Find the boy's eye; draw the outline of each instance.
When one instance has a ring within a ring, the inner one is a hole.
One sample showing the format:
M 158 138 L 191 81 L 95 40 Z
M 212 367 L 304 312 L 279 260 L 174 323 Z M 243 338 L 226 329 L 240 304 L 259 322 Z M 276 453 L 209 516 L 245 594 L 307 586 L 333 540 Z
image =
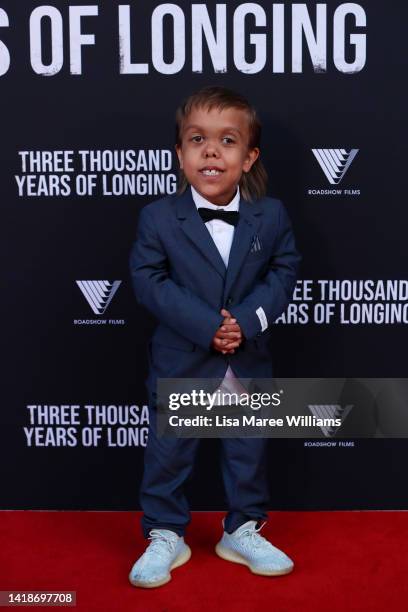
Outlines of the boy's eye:
M 192 141 L 197 143 L 202 142 L 203 138 L 203 137 L 199 135 L 196 135 L 191 138 Z M 235 142 L 233 138 L 229 137 L 223 137 L 222 140 L 228 144 L 232 144 Z

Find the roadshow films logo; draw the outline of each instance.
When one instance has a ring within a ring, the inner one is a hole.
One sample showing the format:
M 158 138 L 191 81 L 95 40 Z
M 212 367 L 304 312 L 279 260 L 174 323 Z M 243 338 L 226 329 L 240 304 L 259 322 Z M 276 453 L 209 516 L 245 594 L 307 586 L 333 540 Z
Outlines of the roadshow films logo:
M 327 196 L 358 196 L 362 193 L 359 188 L 351 187 L 338 187 L 345 177 L 360 149 L 353 148 L 348 150 L 344 148 L 315 148 L 310 150 L 327 181 L 331 187 L 325 188 L 316 187 L 307 189 L 307 195 L 312 196 L 318 196 L 322 195 Z
M 118 280 L 111 281 L 105 280 L 77 280 L 76 283 L 87 303 L 89 307 L 98 318 L 78 318 L 73 320 L 74 325 L 125 325 L 125 319 L 101 318 L 108 308 L 118 289 L 122 281 Z

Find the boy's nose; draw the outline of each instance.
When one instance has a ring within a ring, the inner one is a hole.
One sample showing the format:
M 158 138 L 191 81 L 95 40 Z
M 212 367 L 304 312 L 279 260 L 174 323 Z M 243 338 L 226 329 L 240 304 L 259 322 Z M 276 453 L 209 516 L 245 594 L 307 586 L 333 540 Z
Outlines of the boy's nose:
M 219 154 L 216 145 L 208 141 L 204 150 L 204 156 L 207 157 L 211 157 L 213 156 L 218 157 Z
M 218 157 L 219 155 L 217 149 L 214 147 L 210 147 L 210 146 L 205 150 L 205 154 L 204 152 L 205 157 Z

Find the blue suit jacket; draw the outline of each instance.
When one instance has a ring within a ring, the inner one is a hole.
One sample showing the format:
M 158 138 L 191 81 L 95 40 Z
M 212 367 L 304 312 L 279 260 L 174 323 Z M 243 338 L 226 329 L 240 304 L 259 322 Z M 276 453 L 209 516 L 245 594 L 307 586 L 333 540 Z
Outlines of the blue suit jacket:
M 290 221 L 281 200 L 266 197 L 250 203 L 241 198 L 239 222 L 236 226 L 227 269 L 198 212 L 189 187 L 181 196 L 166 196 L 145 206 L 140 213 L 137 237 L 130 254 L 130 271 L 136 299 L 160 320 L 149 346 L 149 376 L 147 382 L 150 399 L 155 395 L 157 378 L 196 378 L 223 379 L 229 363 L 236 376 L 244 378 L 267 378 L 272 376 L 271 356 L 268 339 L 273 321 L 285 310 L 293 294 L 300 257 L 296 249 Z M 237 319 L 245 338 L 233 355 L 223 355 L 211 348 L 211 341 L 223 318 L 219 312 L 225 306 Z M 269 327 L 261 333 L 261 324 L 256 311 L 260 306 L 264 309 Z

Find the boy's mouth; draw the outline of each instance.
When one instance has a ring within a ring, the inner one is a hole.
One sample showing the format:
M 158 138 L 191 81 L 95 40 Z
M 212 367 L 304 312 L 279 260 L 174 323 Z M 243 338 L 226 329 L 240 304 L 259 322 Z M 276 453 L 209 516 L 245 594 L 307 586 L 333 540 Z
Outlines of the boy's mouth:
M 224 171 L 219 168 L 212 166 L 207 166 L 200 170 L 200 173 L 204 175 L 205 176 L 216 176 L 222 173 Z

